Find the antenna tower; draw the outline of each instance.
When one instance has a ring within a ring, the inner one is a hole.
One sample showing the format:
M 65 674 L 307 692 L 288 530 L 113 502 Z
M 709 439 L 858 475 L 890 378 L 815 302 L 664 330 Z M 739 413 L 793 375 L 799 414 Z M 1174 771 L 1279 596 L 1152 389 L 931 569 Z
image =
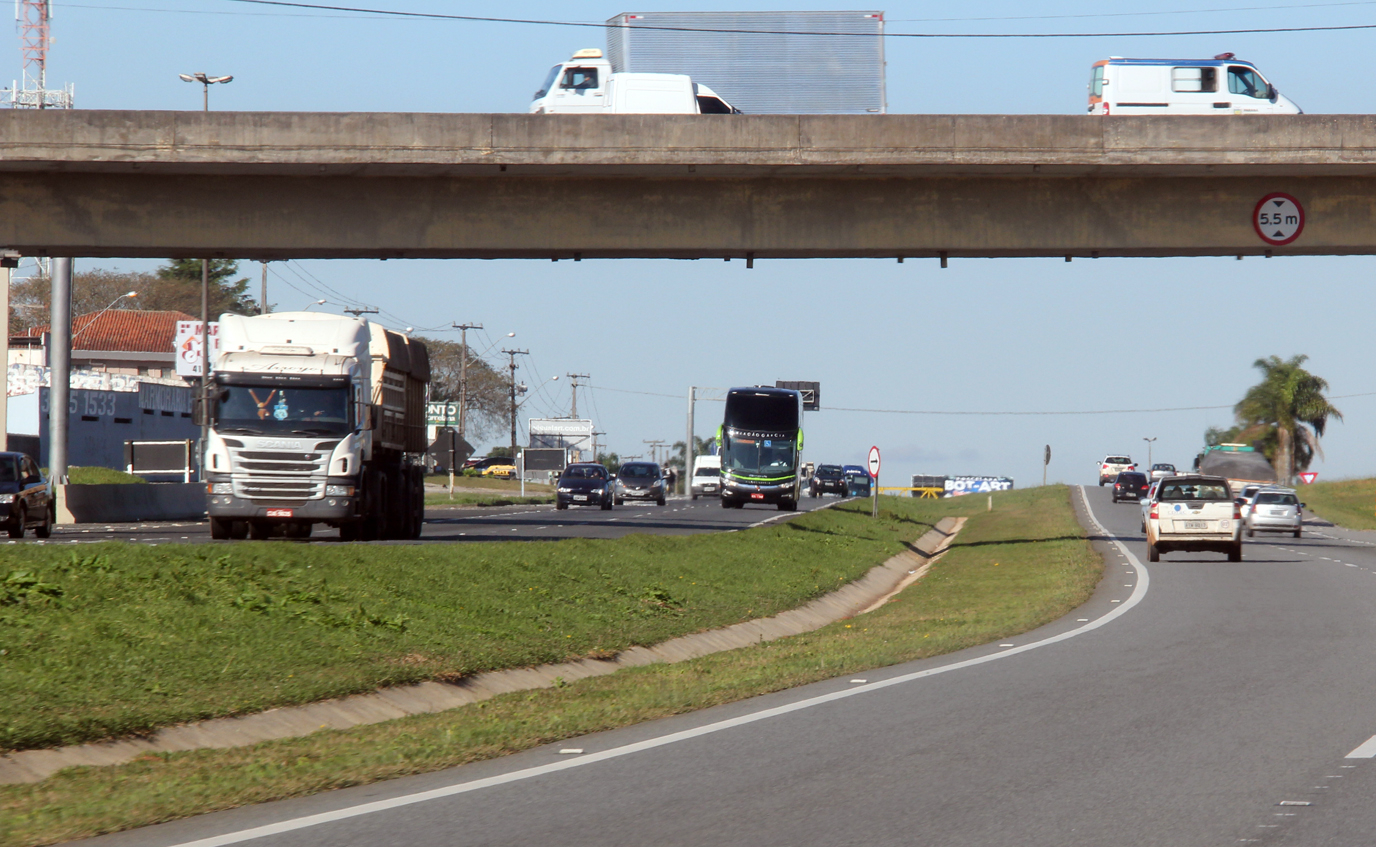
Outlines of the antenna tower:
M 46 61 L 51 39 L 52 0 L 16 0 L 16 20 L 20 35 L 21 51 L 23 58 L 23 74 L 22 85 L 16 81 L 11 89 L 3 91 L 3 101 L 12 108 L 56 108 L 71 109 L 74 105 L 74 86 L 69 84 L 59 89 L 47 89 L 46 84 Z

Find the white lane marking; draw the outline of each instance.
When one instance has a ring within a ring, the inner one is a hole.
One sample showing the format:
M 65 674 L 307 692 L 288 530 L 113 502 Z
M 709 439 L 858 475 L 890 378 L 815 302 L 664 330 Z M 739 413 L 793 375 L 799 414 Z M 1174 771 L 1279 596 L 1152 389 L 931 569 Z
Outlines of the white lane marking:
M 1083 504 L 1091 522 L 1134 564 L 1140 579 L 1128 601 L 1095 620 L 1077 628 L 1028 644 L 953 663 L 829 693 L 606 750 L 499 775 L 283 821 L 179 844 L 172 847 L 220 847 L 485 789 L 621 757 L 697 738 L 945 673 L 977 666 L 1071 639 L 1104 626 L 1125 614 L 1145 597 L 1149 584 L 1148 572 L 1130 551 L 1098 521 L 1090 506 L 1083 486 L 1079 486 Z
M 1360 758 L 1371 758 L 1376 757 L 1376 736 L 1373 736 L 1345 756 L 1345 758 L 1351 759 Z

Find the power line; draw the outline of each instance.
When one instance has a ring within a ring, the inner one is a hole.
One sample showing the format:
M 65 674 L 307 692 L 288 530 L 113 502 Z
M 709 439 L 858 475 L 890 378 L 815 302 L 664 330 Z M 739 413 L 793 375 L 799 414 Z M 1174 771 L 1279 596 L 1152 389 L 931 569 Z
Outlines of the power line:
M 868 38 L 959 39 L 1021 39 L 1163 37 L 1353 31 L 1376 29 L 1376 24 L 1370 24 L 1164 31 L 1071 33 L 1065 32 L 1037 33 L 892 33 L 779 30 L 667 26 L 511 18 L 402 11 L 272 0 L 226 0 L 232 2 L 266 6 L 355 13 L 395 18 L 591 28 L 715 33 Z
M 1107 13 L 1060 14 L 930 18 L 886 18 L 886 23 L 971 22 L 996 21 L 1079 19 L 1135 17 L 1230 13 L 1245 11 L 1274 11 L 1376 5 L 1376 0 L 1349 0 L 1349 2 L 1336 2 L 1258 6 L 1245 6 L 1203 9 L 1187 9 Z

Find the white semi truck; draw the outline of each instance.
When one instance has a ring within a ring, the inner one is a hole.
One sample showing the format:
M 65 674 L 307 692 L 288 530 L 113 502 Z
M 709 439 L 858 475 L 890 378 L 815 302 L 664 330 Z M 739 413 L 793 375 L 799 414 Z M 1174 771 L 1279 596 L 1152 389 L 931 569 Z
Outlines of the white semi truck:
M 206 454 L 207 506 L 213 538 L 307 537 L 316 522 L 338 527 L 343 540 L 403 539 L 419 537 L 423 520 L 423 467 L 429 364 L 427 348 L 422 343 L 364 320 L 320 313 L 290 312 L 254 317 L 223 315 L 220 320 L 221 352 L 215 363 L 205 415 L 209 426 Z

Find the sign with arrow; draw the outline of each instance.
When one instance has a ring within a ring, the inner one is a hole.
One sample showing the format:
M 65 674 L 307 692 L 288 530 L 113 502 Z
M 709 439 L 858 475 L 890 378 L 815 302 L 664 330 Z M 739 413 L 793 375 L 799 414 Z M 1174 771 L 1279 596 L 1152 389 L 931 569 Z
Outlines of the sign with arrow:
M 1263 241 L 1274 246 L 1286 245 L 1296 240 L 1303 231 L 1305 224 L 1305 213 L 1299 201 L 1291 195 L 1279 192 L 1266 195 L 1255 206 L 1253 223 L 1256 232 Z

